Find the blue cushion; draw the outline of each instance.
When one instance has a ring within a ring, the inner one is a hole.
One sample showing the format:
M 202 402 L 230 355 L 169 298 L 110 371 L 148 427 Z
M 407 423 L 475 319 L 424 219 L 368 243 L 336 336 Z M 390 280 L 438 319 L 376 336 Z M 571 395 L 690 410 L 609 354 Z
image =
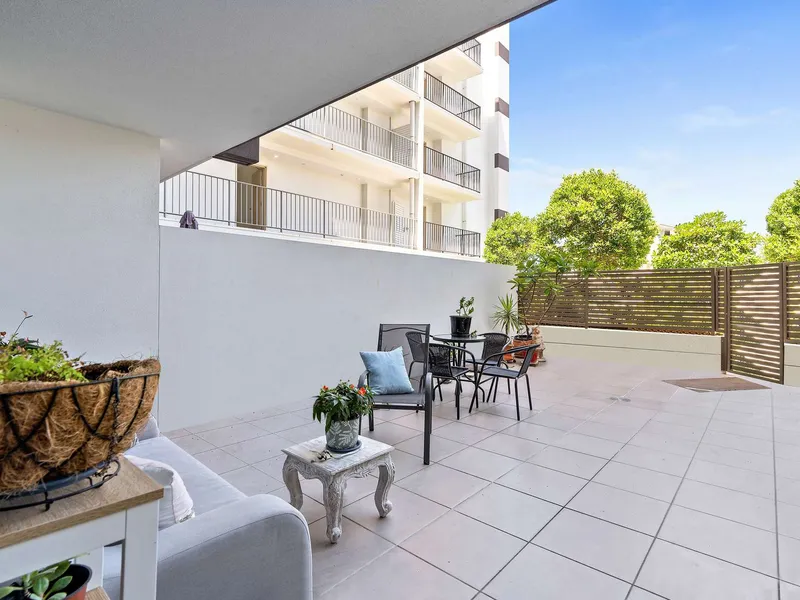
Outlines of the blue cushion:
M 369 386 L 376 395 L 413 393 L 414 390 L 406 371 L 402 348 L 397 348 L 389 352 L 360 352 L 362 360 L 369 374 Z

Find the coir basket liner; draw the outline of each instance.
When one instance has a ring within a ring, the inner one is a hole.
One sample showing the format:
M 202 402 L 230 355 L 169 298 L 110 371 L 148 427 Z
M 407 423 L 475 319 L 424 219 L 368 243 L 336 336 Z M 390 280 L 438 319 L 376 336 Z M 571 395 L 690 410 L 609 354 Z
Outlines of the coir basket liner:
M 8 495 L 31 488 L 43 481 L 83 472 L 102 464 L 131 447 L 137 431 L 144 425 L 151 410 L 158 386 L 161 366 L 157 359 L 119 361 L 111 364 L 86 365 L 81 370 L 89 382 L 9 382 L 0 384 L 0 495 Z

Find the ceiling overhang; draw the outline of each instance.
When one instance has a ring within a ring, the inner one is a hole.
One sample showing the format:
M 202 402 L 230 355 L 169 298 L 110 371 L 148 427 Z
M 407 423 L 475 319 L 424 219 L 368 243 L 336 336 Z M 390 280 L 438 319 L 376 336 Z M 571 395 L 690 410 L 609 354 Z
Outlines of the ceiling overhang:
M 162 140 L 162 178 L 167 177 L 272 129 L 553 0 L 389 0 L 320 2 L 316 0 L 137 0 L 6 0 L 0 4 L 0 97 L 155 136 Z

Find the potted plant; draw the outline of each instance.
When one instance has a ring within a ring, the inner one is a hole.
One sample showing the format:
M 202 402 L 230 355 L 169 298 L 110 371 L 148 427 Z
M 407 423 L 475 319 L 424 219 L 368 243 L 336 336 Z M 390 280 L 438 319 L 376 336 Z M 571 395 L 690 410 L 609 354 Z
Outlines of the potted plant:
M 19 582 L 5 587 L 0 587 L 0 599 L 15 600 L 85 600 L 86 592 L 92 573 L 89 567 L 73 563 L 70 559 L 22 576 Z
M 11 495 L 94 469 L 102 469 L 117 455 L 125 451 L 133 444 L 136 433 L 147 420 L 158 388 L 160 363 L 155 359 L 117 361 L 111 364 L 86 364 L 79 358 L 71 358 L 60 342 L 44 343 L 19 337 L 20 327 L 33 316 L 25 312 L 17 329 L 9 336 L 0 331 L 0 419 L 0 430 L 7 434 L 0 436 L 0 496 Z
M 557 252 L 546 252 L 530 256 L 518 266 L 514 279 L 508 281 L 517 292 L 519 297 L 519 306 L 524 307 L 522 322 L 525 329 L 524 340 L 518 340 L 521 336 L 515 336 L 516 346 L 531 343 L 540 344 L 533 364 L 544 361 L 544 343 L 540 327 L 546 316 L 563 294 L 569 290 L 585 284 L 589 277 L 597 273 L 596 265 L 592 261 L 572 260 Z
M 451 335 L 459 337 L 466 337 L 470 336 L 472 315 L 474 312 L 474 297 L 467 298 L 462 297 L 455 315 L 450 315 L 451 329 Z
M 501 329 L 506 336 L 511 337 L 511 332 L 518 332 L 521 326 L 516 302 L 512 293 L 505 296 L 498 297 L 498 303 L 495 307 L 495 311 L 491 317 L 493 326 Z M 513 361 L 513 354 L 507 354 L 502 358 L 507 361 Z
M 358 438 L 360 417 L 370 414 L 373 404 L 373 391 L 368 387 L 357 388 L 352 384 L 343 381 L 333 388 L 324 385 L 315 399 L 312 411 L 313 418 L 321 422 L 324 416 L 327 448 L 331 451 L 340 453 L 352 451 L 360 447 Z

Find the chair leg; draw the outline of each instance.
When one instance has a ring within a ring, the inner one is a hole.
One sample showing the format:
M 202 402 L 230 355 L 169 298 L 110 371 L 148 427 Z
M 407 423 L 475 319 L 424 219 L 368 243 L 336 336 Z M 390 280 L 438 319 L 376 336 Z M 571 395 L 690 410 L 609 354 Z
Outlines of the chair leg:
M 455 400 L 457 416 L 457 420 L 460 420 L 460 401 L 461 385 L 459 380 L 456 380 L 455 395 Z
M 528 391 L 529 405 L 530 410 L 533 410 L 532 403 L 532 399 L 530 385 L 529 380 L 527 372 L 525 375 L 527 390 Z
M 443 402 L 442 392 L 441 389 L 442 383 L 441 379 L 437 379 L 437 386 L 439 394 L 440 402 Z
M 519 405 L 518 386 L 518 379 L 515 379 L 515 390 L 516 406 L 517 420 L 520 421 L 520 409 Z
M 374 415 L 372 409 L 369 413 L 369 419 L 368 417 L 369 423 L 369 431 L 374 431 Z
M 484 402 L 488 402 L 488 401 L 492 394 L 494 387 L 497 383 L 497 379 L 493 378 L 487 395 L 485 395 L 484 400 Z
M 496 398 L 499 386 L 499 381 L 496 381 L 495 389 L 494 390 L 493 403 L 496 403 Z
M 432 430 L 432 415 L 433 401 L 434 397 L 432 392 L 429 397 L 426 391 L 424 415 L 425 415 L 425 419 L 423 435 L 423 465 L 430 465 L 430 441 Z
M 507 391 L 510 395 L 511 392 L 510 385 L 510 379 L 507 379 Z

